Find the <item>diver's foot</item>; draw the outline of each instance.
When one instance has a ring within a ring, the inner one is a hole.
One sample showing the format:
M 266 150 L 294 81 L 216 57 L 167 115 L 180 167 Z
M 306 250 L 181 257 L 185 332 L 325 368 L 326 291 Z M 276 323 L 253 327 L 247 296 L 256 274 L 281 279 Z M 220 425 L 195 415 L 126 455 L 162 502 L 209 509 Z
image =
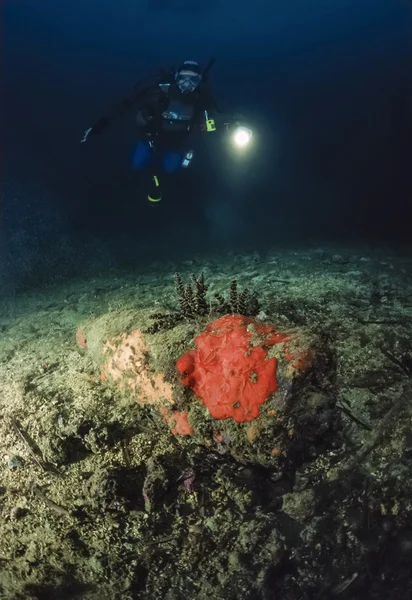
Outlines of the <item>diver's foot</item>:
M 156 205 L 161 201 L 162 197 L 162 193 L 160 187 L 159 180 L 157 176 L 153 176 L 151 180 L 151 184 L 149 190 L 147 198 L 150 205 Z

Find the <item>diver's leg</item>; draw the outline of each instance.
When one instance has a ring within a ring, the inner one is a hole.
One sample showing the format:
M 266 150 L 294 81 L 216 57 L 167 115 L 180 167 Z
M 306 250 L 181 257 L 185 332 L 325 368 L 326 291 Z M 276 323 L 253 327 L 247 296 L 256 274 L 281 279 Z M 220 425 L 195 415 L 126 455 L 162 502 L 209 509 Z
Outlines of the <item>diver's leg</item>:
M 180 152 L 173 150 L 169 150 L 164 153 L 162 157 L 162 163 L 164 171 L 169 174 L 173 174 L 179 170 L 182 164 L 182 161 L 184 157 L 184 152 Z
M 147 198 L 149 205 L 157 205 L 162 199 L 162 191 L 160 179 L 159 175 L 161 175 L 162 170 L 161 153 L 161 149 L 154 147 L 152 153 L 152 158 L 150 166 L 151 175 L 149 188 Z
M 133 152 L 131 160 L 131 165 L 134 170 L 139 170 L 146 166 L 149 162 L 151 158 L 152 154 L 152 149 L 150 146 L 149 142 L 140 140 L 136 145 Z
M 162 200 L 162 192 L 164 185 L 165 176 L 176 172 L 180 168 L 182 159 L 182 154 L 162 149 L 163 148 L 157 148 L 153 155 L 153 161 L 151 183 L 148 195 L 148 200 L 150 205 L 156 205 Z
M 159 179 L 157 174 L 159 170 L 157 167 L 158 159 L 157 153 L 155 152 L 153 147 L 148 140 L 140 140 L 135 147 L 133 153 L 131 161 L 132 167 L 135 170 L 141 170 L 149 166 L 150 168 L 150 181 L 148 188 L 147 198 L 150 204 L 155 204 L 161 200 L 161 193 L 159 183 Z
M 155 205 L 159 203 L 162 199 L 162 191 L 160 185 L 160 181 L 158 175 L 152 174 L 147 197 L 148 203 L 151 205 Z

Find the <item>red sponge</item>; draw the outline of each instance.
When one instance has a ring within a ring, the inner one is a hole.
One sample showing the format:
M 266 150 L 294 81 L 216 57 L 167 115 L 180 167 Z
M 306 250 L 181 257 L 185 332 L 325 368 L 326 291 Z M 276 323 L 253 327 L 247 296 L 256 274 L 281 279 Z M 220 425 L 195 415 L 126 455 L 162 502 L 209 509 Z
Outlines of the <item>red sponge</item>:
M 277 333 L 272 327 L 258 322 L 254 319 L 238 315 L 227 315 L 209 324 L 204 331 L 196 339 L 197 350 L 189 351 L 179 358 L 176 365 L 184 384 L 191 387 L 195 394 L 201 399 L 214 419 L 225 419 L 231 417 L 237 422 L 248 422 L 259 416 L 259 407 L 277 388 L 275 358 L 267 359 L 267 352 L 262 346 L 252 342 L 252 338 L 257 334 L 262 337 L 264 345 L 272 345 L 286 340 L 286 336 Z

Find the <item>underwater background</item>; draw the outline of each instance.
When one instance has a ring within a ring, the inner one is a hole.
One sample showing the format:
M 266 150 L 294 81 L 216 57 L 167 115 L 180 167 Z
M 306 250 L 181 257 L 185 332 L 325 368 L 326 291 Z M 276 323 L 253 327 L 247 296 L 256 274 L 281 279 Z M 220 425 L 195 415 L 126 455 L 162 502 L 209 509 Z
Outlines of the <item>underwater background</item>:
M 186 255 L 211 248 L 263 248 L 278 241 L 292 243 L 313 240 L 380 242 L 408 242 L 411 192 L 412 70 L 411 4 L 403 0 L 373 0 L 264 2 L 132 1 L 100 1 L 60 3 L 31 0 L 6 0 L 2 2 L 3 55 L 2 100 L 3 141 L 1 207 L 2 292 L 36 281 L 78 272 L 86 265 L 100 267 L 143 261 L 155 256 Z M 136 138 L 133 114 L 112 124 L 106 132 L 81 146 L 82 133 L 142 78 L 161 68 L 176 65 L 189 58 L 206 65 L 211 55 L 217 59 L 210 75 L 210 86 L 226 117 L 241 113 L 254 125 L 253 147 L 241 157 L 217 137 L 202 135 L 194 143 L 196 155 L 191 169 L 175 180 L 156 215 L 145 206 L 145 189 L 129 164 Z
M 289 0 L 242 2 L 231 0 L 71 0 L 1 0 L 0 303 L 0 600 L 410 600 L 412 596 L 412 273 L 411 233 L 412 167 L 412 2 L 408 0 Z M 85 131 L 147 75 L 192 59 L 205 66 L 212 56 L 216 59 L 208 81 L 225 120 L 241 114 L 254 132 L 249 146 L 236 150 L 224 129 L 194 137 L 192 165 L 168 180 L 158 206 L 147 205 L 147 176 L 130 168 L 137 135 L 133 113 L 112 122 L 105 132 L 80 143 Z

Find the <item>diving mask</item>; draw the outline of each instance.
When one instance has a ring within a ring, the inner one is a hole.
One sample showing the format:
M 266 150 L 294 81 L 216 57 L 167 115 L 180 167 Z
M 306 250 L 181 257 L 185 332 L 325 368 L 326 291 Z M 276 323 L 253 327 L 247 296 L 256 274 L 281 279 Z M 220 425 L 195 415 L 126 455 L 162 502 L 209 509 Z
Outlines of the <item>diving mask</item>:
M 189 92 L 193 92 L 199 85 L 202 79 L 200 74 L 193 71 L 187 70 L 183 70 L 176 73 L 175 78 L 176 83 L 181 92 L 185 93 Z

